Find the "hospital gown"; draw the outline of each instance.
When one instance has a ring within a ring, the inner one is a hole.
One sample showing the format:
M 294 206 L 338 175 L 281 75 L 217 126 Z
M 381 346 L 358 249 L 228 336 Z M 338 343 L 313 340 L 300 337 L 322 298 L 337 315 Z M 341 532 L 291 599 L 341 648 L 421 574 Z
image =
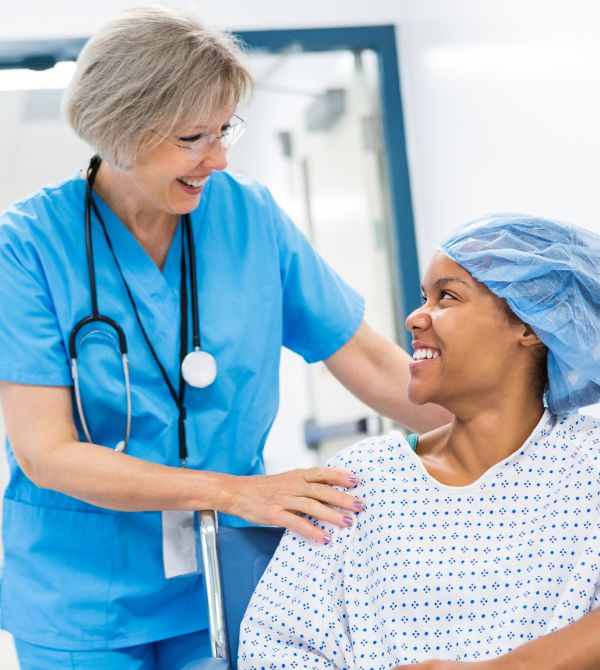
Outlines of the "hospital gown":
M 558 417 L 546 412 L 527 442 L 516 452 L 487 471 L 476 482 L 460 488 L 441 484 L 430 476 L 400 433 L 368 439 L 341 452 L 329 464 L 351 470 L 362 478 L 356 493 L 368 505 L 349 529 L 321 526 L 331 533 L 332 542 L 325 547 L 288 531 L 259 585 L 242 624 L 239 664 L 241 670 L 256 668 L 325 668 L 378 669 L 430 659 L 483 660 L 498 656 L 519 645 L 571 623 L 598 606 L 600 593 L 600 423 L 593 418 L 573 415 Z

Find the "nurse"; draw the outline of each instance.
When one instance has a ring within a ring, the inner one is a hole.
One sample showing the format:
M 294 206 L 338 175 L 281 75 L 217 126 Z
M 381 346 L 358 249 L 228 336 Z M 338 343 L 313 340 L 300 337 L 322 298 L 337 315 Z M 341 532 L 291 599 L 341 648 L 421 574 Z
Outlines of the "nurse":
M 322 360 L 345 386 L 374 408 L 420 431 L 441 423 L 448 415 L 433 406 L 417 408 L 407 401 L 408 355 L 364 324 L 362 299 L 322 260 L 260 184 L 226 173 L 226 150 L 243 134 L 243 123 L 235 111 L 253 85 L 233 38 L 200 25 L 194 18 L 164 9 L 136 8 L 109 23 L 87 43 L 63 103 L 69 123 L 96 153 L 88 168 L 15 204 L 0 217 L 0 387 L 9 444 L 10 481 L 5 494 L 3 523 L 5 556 L 1 597 L 1 626 L 14 635 L 22 670 L 53 668 L 178 668 L 209 652 L 203 584 L 194 549 L 194 509 L 218 509 L 228 523 L 256 522 L 283 526 L 326 544 L 331 537 L 302 515 L 346 527 L 363 505 L 350 491 L 358 482 L 351 471 L 316 468 L 263 476 L 262 449 L 277 409 L 280 348 L 285 345 L 311 362 Z

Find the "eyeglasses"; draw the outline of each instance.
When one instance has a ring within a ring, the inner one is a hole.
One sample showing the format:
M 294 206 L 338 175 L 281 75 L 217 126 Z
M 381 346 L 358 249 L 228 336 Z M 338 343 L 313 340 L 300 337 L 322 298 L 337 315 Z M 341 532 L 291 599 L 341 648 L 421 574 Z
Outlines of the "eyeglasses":
M 235 114 L 229 122 L 223 126 L 220 135 L 210 134 L 197 134 L 189 137 L 163 138 L 175 146 L 185 150 L 191 159 L 197 159 L 211 146 L 217 141 L 221 142 L 222 147 L 226 150 L 235 145 L 246 131 L 246 126 L 244 120 Z

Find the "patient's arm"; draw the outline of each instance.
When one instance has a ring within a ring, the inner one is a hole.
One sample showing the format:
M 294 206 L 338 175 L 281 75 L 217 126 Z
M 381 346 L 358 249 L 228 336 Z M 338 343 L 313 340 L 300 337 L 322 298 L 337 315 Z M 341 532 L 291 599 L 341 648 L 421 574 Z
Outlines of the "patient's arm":
M 564 628 L 533 641 L 518 648 L 504 657 L 505 662 L 498 666 L 498 670 L 511 668 L 516 670 L 542 668 L 546 670 L 598 670 L 600 666 L 600 609 L 596 609 L 588 615 Z
M 395 666 L 394 670 L 408 670 L 409 668 L 423 670 L 598 670 L 600 666 L 600 609 L 596 609 L 581 619 L 559 630 L 527 643 L 504 655 L 490 661 L 480 662 L 430 661 L 414 665 Z
M 326 530 L 332 538 L 331 544 L 325 546 L 312 541 L 306 541 L 288 530 L 263 576 L 253 596 L 241 626 L 238 665 L 240 670 L 293 668 L 323 670 L 339 670 L 355 666 L 352 659 L 348 617 L 345 613 L 344 598 L 342 591 L 342 575 L 337 571 L 342 562 L 346 540 L 353 530 L 326 526 Z

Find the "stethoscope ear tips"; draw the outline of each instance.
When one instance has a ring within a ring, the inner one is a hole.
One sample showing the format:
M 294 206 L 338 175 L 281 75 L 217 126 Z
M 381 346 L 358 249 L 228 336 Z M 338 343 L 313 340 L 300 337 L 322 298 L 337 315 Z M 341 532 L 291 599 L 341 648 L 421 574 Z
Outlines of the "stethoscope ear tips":
M 122 452 L 126 449 L 125 448 L 126 445 L 124 440 L 120 440 L 115 447 L 115 451 L 118 452 Z

